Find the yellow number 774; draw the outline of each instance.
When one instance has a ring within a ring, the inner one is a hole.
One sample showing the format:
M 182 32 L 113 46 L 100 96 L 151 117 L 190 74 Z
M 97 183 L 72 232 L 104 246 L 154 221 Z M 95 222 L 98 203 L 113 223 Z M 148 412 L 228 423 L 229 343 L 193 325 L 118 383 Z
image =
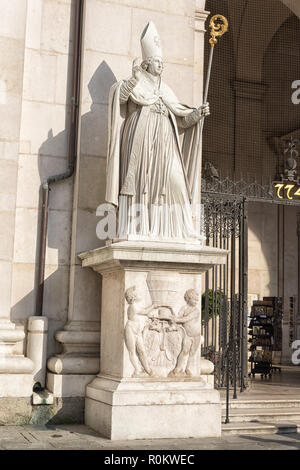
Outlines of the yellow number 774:
M 283 195 L 281 195 L 282 189 L 286 190 L 287 192 L 286 194 L 288 199 L 292 200 L 293 198 L 290 194 L 292 189 L 296 186 L 295 185 L 291 185 L 277 184 L 275 186 L 277 189 L 277 196 L 279 199 L 283 199 Z M 300 196 L 300 186 L 294 194 L 294 196 Z

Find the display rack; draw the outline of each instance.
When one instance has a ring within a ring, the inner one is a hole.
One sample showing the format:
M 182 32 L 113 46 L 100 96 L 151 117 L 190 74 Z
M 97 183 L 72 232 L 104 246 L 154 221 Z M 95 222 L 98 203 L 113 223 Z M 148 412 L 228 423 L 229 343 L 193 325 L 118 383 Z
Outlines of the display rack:
M 281 319 L 281 299 L 279 298 L 264 297 L 263 301 L 254 301 L 251 309 L 249 329 L 249 336 L 250 350 L 251 354 L 249 360 L 251 364 L 251 369 L 249 376 L 255 377 L 255 374 L 260 374 L 262 379 L 267 377 L 271 378 L 274 371 L 280 370 L 280 367 L 272 365 L 272 352 L 278 348 L 274 348 L 274 336 L 278 341 L 278 319 Z

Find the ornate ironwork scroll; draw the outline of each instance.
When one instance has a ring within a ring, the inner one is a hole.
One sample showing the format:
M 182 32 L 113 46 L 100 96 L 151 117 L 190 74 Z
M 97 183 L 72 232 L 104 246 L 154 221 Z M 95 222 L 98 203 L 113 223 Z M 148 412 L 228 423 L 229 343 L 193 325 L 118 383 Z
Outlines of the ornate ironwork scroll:
M 211 192 L 202 192 L 203 216 L 203 224 L 207 245 L 228 250 L 227 264 L 214 267 L 205 275 L 205 291 L 202 301 L 203 335 L 204 337 L 203 356 L 212 361 L 215 366 L 215 387 L 227 389 L 227 396 L 229 401 L 229 390 L 233 390 L 233 398 L 237 397 L 237 388 L 242 392 L 247 384 L 247 244 L 247 211 L 245 198 L 233 195 L 231 191 L 240 191 L 241 185 L 234 184 L 228 180 L 224 183 L 214 180 L 207 189 Z M 216 189 L 222 185 L 222 195 Z

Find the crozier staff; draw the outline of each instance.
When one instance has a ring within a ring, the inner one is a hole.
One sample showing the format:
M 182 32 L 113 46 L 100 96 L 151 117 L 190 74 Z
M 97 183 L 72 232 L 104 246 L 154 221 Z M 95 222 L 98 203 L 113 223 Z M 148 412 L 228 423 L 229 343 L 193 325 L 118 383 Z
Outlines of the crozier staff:
M 218 38 L 222 37 L 228 30 L 228 20 L 223 16 L 219 14 L 215 14 L 210 20 L 209 26 L 211 31 L 210 34 L 211 37 L 209 41 L 211 46 L 208 65 L 206 81 L 203 102 L 207 103 L 210 81 L 214 51 L 215 46 L 218 42 Z M 198 158 L 195 163 L 193 174 L 194 178 L 191 183 L 193 189 L 192 193 L 192 197 L 193 203 L 197 203 L 197 192 L 198 190 L 197 181 L 199 170 L 200 158 L 200 154 L 198 154 Z M 200 133 L 199 140 L 201 140 L 202 136 L 204 120 L 202 120 L 200 126 Z

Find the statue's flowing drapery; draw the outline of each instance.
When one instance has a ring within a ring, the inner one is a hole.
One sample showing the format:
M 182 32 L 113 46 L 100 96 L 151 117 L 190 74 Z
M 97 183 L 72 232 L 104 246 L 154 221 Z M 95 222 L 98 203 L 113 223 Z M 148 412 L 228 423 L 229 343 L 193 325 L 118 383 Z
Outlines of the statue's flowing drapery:
M 196 238 L 192 215 L 192 204 L 196 191 L 194 180 L 200 153 L 199 130 L 199 112 L 179 103 L 171 90 L 163 82 L 157 90 L 151 77 L 146 71 L 138 84 L 134 79 L 117 83 L 112 87 L 109 104 L 109 127 L 110 131 L 108 149 L 106 201 L 119 207 L 119 231 L 124 235 L 136 235 L 179 239 Z M 179 139 L 178 126 L 186 130 L 182 147 Z M 137 211 L 135 215 L 140 218 L 138 226 L 131 216 L 133 204 Z

